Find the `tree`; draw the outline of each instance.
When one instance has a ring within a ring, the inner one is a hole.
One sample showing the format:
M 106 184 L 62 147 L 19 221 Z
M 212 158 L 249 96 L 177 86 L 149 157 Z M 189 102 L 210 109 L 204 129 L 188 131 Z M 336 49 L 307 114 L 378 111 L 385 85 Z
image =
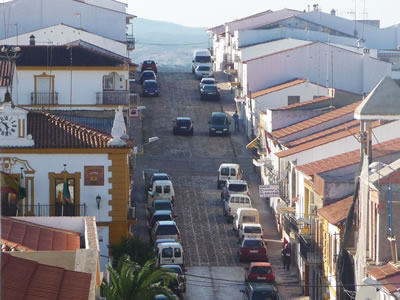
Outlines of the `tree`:
M 117 268 L 117 262 L 121 260 L 124 255 L 128 255 L 132 261 L 136 262 L 140 265 L 144 265 L 147 261 L 152 259 L 155 257 L 155 253 L 152 247 L 135 237 L 123 237 L 120 244 L 112 245 L 110 247 L 114 262 L 112 267 Z
M 103 281 L 101 285 L 101 296 L 106 298 L 108 300 L 135 300 L 139 299 L 144 300 L 154 300 L 155 296 L 159 294 L 162 294 L 173 300 L 177 298 L 168 287 L 169 282 L 173 278 L 171 274 L 161 269 L 156 269 L 155 266 L 156 261 L 155 258 L 149 260 L 142 266 L 134 262 L 126 255 L 119 261 L 117 269 L 115 269 L 109 264 L 107 268 L 109 275 L 109 282 Z

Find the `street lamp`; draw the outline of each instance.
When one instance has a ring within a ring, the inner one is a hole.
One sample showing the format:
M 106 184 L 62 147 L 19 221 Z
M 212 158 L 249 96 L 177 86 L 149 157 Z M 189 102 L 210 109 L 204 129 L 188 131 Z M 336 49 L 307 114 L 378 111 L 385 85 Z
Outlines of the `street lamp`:
M 17 60 L 21 54 L 21 48 L 18 46 L 9 46 L 5 45 L 0 48 L 0 60 L 5 60 L 9 62 L 10 66 L 10 68 L 14 68 L 12 62 Z M 12 79 L 12 77 L 10 80 L 10 74 L 12 74 L 12 69 L 10 69 L 7 76 L 5 76 L 7 80 L 6 83 L 6 97 L 4 98 L 9 98 L 11 101 L 11 95 L 10 97 L 8 88 Z M 12 92 L 12 88 L 11 86 L 11 90 Z

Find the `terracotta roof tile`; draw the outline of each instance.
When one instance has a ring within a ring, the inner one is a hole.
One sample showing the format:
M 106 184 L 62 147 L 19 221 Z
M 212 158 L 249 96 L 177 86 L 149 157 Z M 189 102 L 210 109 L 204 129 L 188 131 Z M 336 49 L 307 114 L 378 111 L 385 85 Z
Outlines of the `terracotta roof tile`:
M 282 107 L 275 109 L 276 110 L 286 110 L 300 107 L 308 105 L 314 103 L 325 102 L 323 101 L 329 102 L 327 101 L 333 99 L 333 97 L 326 96 L 324 97 L 318 97 L 310 100 L 297 103 Z
M 252 93 L 251 96 L 252 98 L 256 98 L 265 95 L 290 87 L 306 82 L 306 80 L 304 79 L 297 79 L 281 84 L 262 90 Z
M 303 165 L 297 167 L 298 170 L 308 176 L 321 173 L 340 168 L 351 165 L 356 164 L 360 162 L 360 149 L 345 153 L 344 153 L 324 159 L 307 164 Z M 397 138 L 378 144 L 373 145 L 372 149 L 373 158 L 377 158 L 391 154 L 400 152 L 400 138 Z
M 368 275 L 373 276 L 376 280 L 380 280 L 391 276 L 400 274 L 400 268 L 397 267 L 390 263 L 387 263 L 387 264 L 380 266 L 373 267 L 367 270 L 368 274 Z
M 57 267 L 37 263 L 37 262 L 13 256 L 2 252 L 1 257 L 2 264 L 0 273 L 8 275 L 1 277 L 1 299 L 26 300 L 56 300 L 60 299 L 71 300 L 88 300 L 91 278 L 91 274 L 87 273 L 70 271 Z
M 272 134 L 275 137 L 279 139 L 284 137 L 310 128 L 314 126 L 322 123 L 327 122 L 340 117 L 353 113 L 355 109 L 362 101 L 358 101 L 349 105 L 339 108 L 329 112 L 307 120 L 300 122 L 290 126 L 273 131 Z
M 317 136 L 322 132 L 319 132 L 314 135 L 316 139 L 312 140 L 308 142 L 289 149 L 278 152 L 274 155 L 281 158 L 303 151 L 337 140 L 347 137 L 351 135 L 358 135 L 360 131 L 360 126 L 355 126 L 346 130 L 346 128 L 341 125 L 340 126 L 333 127 L 338 129 L 338 132 L 329 133 L 334 130 L 332 128 L 322 134 L 321 133 L 321 137 Z M 374 121 L 371 126 L 375 128 L 381 125 L 380 121 Z M 359 121 L 355 119 L 354 123 L 359 123 Z
M 76 232 L 48 227 L 25 221 L 12 218 L 4 217 L 0 217 L 2 230 L 1 240 L 11 245 L 16 245 L 19 247 L 37 251 L 57 251 L 76 250 L 80 248 L 80 234 Z
M 346 198 L 329 205 L 326 206 L 322 208 L 318 209 L 318 214 L 324 218 L 330 223 L 334 225 L 340 225 L 347 217 L 350 208 L 353 202 L 353 196 L 351 196 Z

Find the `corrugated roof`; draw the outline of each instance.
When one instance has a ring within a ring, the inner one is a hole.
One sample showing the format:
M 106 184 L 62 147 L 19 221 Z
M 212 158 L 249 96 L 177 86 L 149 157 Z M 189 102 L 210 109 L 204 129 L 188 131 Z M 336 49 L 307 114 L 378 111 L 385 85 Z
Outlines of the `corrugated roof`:
M 381 180 L 386 177 L 390 175 L 395 172 L 397 172 L 400 168 L 400 159 L 397 160 L 383 167 L 374 173 L 369 176 L 369 182 L 372 183 Z
M 342 125 L 331 128 L 329 130 L 325 130 L 314 135 L 311 135 L 315 137 L 308 142 L 299 145 L 283 151 L 276 153 L 276 156 L 281 158 L 303 151 L 314 148 L 321 145 L 350 136 L 350 135 L 354 135 L 358 136 L 359 132 L 360 132 L 359 121 L 355 120 L 351 122 L 356 122 L 356 124 L 350 128 Z M 372 128 L 375 128 L 382 125 L 379 121 L 376 121 L 371 124 Z M 311 136 L 306 137 L 311 139 Z M 350 122 L 346 123 L 349 125 Z
M 66 270 L 62 268 L 37 263 L 37 262 L 13 256 L 2 251 L 1 256 L 1 280 L 1 299 L 26 300 L 87 300 L 89 296 L 89 292 L 91 279 L 91 274 L 87 273 Z
M 9 242 L 16 246 L 22 246 L 24 250 L 39 251 L 70 251 L 80 249 L 80 234 L 76 232 L 59 229 L 40 225 L 22 220 L 0 216 L 1 224 L 1 241 L 6 244 Z
M 256 98 L 277 91 L 303 83 L 307 81 L 304 79 L 296 79 L 282 84 L 281 84 L 262 90 L 255 92 L 251 94 L 252 98 Z
M 338 201 L 332 204 L 326 206 L 317 210 L 318 214 L 324 218 L 330 223 L 334 225 L 341 225 L 346 219 L 348 215 L 351 206 L 353 202 L 353 196 L 351 196 L 344 199 Z
M 306 106 L 313 103 L 318 103 L 326 101 L 333 99 L 333 97 L 325 96 L 321 96 L 323 97 L 318 97 L 310 100 L 297 103 L 282 107 L 276 109 L 274 109 L 278 111 L 281 110 L 287 110 L 295 108 L 300 108 L 298 107 Z
M 297 167 L 297 170 L 308 176 L 321 173 L 351 165 L 356 164 L 360 162 L 360 149 L 334 156 Z M 373 158 L 377 158 L 391 154 L 400 152 L 400 138 L 397 138 L 378 144 L 373 145 L 372 150 Z
M 292 125 L 284 128 L 273 131 L 272 134 L 275 137 L 279 139 L 284 137 L 310 128 L 343 116 L 352 113 L 355 109 L 362 101 L 358 101 L 349 105 L 339 108 L 324 114 L 318 116 Z

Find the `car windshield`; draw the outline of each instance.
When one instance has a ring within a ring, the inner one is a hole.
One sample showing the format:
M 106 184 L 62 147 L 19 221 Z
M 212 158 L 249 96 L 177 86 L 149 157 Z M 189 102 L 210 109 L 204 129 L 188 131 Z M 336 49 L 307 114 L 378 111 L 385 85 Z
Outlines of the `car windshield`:
M 214 85 L 204 85 L 203 89 L 207 91 L 216 91 L 217 89 L 218 88 Z
M 168 221 L 172 220 L 171 217 L 171 215 L 170 214 L 167 214 L 163 215 L 158 215 L 153 217 L 153 221 L 150 223 L 154 224 L 157 221 Z
M 256 221 L 256 216 L 243 216 L 242 221 L 243 223 L 247 222 L 248 223 L 255 223 Z
M 278 300 L 277 294 L 275 292 L 267 291 L 254 291 L 254 292 L 252 296 L 252 300 Z
M 154 79 L 155 77 L 153 72 L 145 72 L 142 74 L 142 78 L 147 79 Z
M 172 210 L 172 207 L 170 202 L 160 202 L 162 203 L 158 202 L 160 203 L 155 203 L 154 206 L 154 211 L 159 210 Z
M 214 84 L 215 82 L 215 80 L 213 79 L 203 79 L 202 82 L 202 84 Z
M 224 117 L 214 117 L 212 120 L 212 124 L 219 125 L 224 125 L 226 122 L 226 118 Z
M 229 168 L 227 167 L 225 168 L 221 168 L 221 175 L 224 176 L 229 176 Z
M 253 233 L 257 234 L 261 233 L 261 228 L 259 227 L 253 227 L 247 226 L 245 227 L 244 228 L 244 233 Z
M 211 57 L 209 56 L 196 56 L 195 58 L 195 62 L 202 63 L 207 63 L 211 62 Z
M 177 120 L 176 122 L 177 126 L 182 126 L 189 127 L 191 124 L 190 120 Z
M 229 191 L 238 192 L 246 192 L 247 190 L 247 185 L 245 184 L 229 184 Z
M 247 247 L 263 247 L 264 244 L 263 243 L 261 240 L 255 240 L 245 239 L 243 243 L 244 246 Z
M 157 88 L 158 86 L 156 82 L 155 81 L 151 81 L 149 82 L 145 82 L 144 84 L 145 88 Z
M 272 268 L 268 266 L 254 266 L 251 271 L 251 273 L 256 274 L 271 274 L 272 272 Z
M 158 227 L 157 230 L 156 234 L 159 235 L 176 235 L 178 233 L 175 225 L 162 225 Z
M 167 174 L 157 174 L 159 175 L 155 175 L 152 177 L 152 181 L 161 180 L 169 180 L 169 178 Z
M 199 66 L 198 69 L 200 71 L 209 71 L 210 69 L 210 67 L 208 66 Z

